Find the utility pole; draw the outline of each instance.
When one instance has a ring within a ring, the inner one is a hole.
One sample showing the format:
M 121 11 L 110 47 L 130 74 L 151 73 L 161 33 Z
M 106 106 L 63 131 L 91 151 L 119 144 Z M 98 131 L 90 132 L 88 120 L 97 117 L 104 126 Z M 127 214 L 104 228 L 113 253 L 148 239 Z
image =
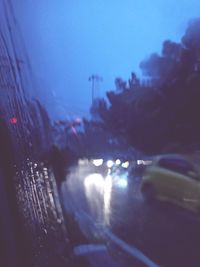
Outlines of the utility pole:
M 92 74 L 88 79 L 90 82 L 91 80 L 91 90 L 92 104 L 94 103 L 95 93 L 95 83 L 102 82 L 103 80 L 103 78 L 96 74 Z

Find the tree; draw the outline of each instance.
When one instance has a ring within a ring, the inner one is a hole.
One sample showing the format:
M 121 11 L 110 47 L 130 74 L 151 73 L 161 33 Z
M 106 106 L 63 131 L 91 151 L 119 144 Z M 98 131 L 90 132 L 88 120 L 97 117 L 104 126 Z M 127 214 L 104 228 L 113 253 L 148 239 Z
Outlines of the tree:
M 104 109 L 103 113 L 98 111 L 103 123 L 103 127 L 110 131 L 117 136 L 124 136 L 129 142 L 133 146 L 147 153 L 160 153 L 170 147 L 175 153 L 180 147 L 184 150 L 191 146 L 195 147 L 200 146 L 200 121 L 199 121 L 200 107 L 200 19 L 191 22 L 188 27 L 181 43 L 176 43 L 169 40 L 164 42 L 161 55 L 154 53 L 140 64 L 141 69 L 151 82 L 149 86 L 141 83 L 134 73 L 129 81 L 129 86 L 125 86 L 125 82 L 118 78 L 117 83 L 119 90 L 108 92 L 107 96 L 109 103 L 108 107 Z
M 117 77 L 115 80 L 115 82 L 116 90 L 120 92 L 120 91 L 124 91 L 126 88 L 126 82 L 121 78 Z
M 103 118 L 105 113 L 106 113 L 107 109 L 107 105 L 105 100 L 101 98 L 96 98 L 93 102 L 91 107 L 90 110 L 90 114 L 92 115 L 92 119 L 100 121 L 102 116 Z

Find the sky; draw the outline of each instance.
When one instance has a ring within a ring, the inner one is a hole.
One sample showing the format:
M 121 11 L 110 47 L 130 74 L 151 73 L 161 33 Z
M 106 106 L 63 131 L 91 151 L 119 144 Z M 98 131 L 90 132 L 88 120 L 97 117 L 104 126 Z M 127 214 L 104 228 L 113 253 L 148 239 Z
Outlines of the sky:
M 105 96 L 106 91 L 115 89 L 114 81 L 116 77 L 120 77 L 126 80 L 130 77 L 131 72 L 134 71 L 141 77 L 139 63 L 145 58 L 152 53 L 161 51 L 163 41 L 167 39 L 179 42 L 183 35 L 189 21 L 200 16 L 200 1 L 195 0 L 94 0 L 15 0 L 14 3 L 17 18 L 23 34 L 28 52 L 32 65 L 34 74 L 39 85 L 39 90 L 38 94 L 47 99 L 53 96 L 57 105 L 56 113 L 63 118 L 76 115 L 85 116 L 89 113 L 89 108 L 91 104 L 91 84 L 88 80 L 89 76 L 93 74 L 99 74 L 103 79 L 96 87 L 95 96 L 100 97 Z M 55 112 L 55 108 L 48 107 L 50 111 Z

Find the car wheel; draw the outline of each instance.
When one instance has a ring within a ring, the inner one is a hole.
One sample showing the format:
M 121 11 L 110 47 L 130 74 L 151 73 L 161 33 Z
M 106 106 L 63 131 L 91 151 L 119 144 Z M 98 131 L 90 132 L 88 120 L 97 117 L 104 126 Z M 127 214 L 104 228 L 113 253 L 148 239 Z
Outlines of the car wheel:
M 155 189 L 153 185 L 149 183 L 147 183 L 143 185 L 141 190 L 143 197 L 145 201 L 152 202 L 154 199 L 155 201 L 155 196 L 156 194 Z

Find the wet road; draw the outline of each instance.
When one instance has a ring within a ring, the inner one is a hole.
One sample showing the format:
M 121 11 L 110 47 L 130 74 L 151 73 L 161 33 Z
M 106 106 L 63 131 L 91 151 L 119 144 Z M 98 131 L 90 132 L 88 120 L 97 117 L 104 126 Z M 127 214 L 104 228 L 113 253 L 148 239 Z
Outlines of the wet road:
M 111 173 L 106 175 L 104 169 L 97 172 L 91 164 L 83 164 L 73 169 L 62 187 L 62 194 L 66 213 L 71 214 L 79 226 L 83 234 L 91 244 L 106 245 L 100 247 L 101 254 L 106 247 L 107 262 L 110 261 L 109 266 L 153 266 L 176 267 L 200 267 L 200 219 L 198 216 L 168 204 L 164 203 L 159 203 L 149 204 L 145 203 L 140 192 L 140 178 L 136 177 L 128 177 L 125 170 L 115 174 Z M 91 266 L 100 266 L 105 266 L 105 262 L 101 265 L 100 262 L 103 258 L 97 252 L 96 261 L 91 259 Z M 97 265 L 93 263 L 99 261 Z

